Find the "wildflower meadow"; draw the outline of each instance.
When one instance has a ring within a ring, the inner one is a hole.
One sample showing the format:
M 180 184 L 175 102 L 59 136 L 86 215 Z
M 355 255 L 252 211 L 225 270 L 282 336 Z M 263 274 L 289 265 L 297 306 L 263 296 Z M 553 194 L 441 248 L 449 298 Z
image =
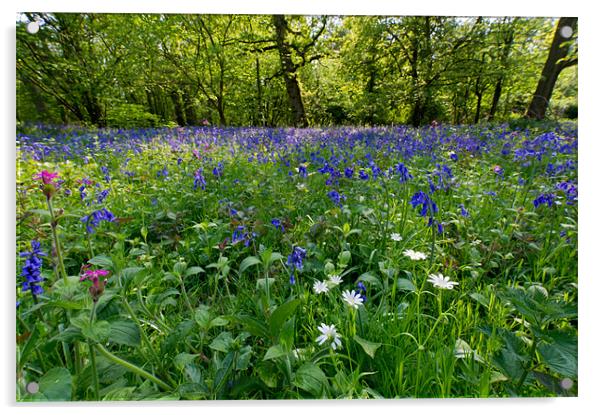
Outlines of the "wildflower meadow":
M 433 125 L 421 126 L 303 128 L 199 127 L 118 129 L 29 125 L 17 134 L 17 260 L 16 291 L 17 401 L 75 401 L 156 400 L 513 397 L 577 396 L 577 219 L 578 199 L 576 123 L 519 124 L 491 123 L 472 126 Z

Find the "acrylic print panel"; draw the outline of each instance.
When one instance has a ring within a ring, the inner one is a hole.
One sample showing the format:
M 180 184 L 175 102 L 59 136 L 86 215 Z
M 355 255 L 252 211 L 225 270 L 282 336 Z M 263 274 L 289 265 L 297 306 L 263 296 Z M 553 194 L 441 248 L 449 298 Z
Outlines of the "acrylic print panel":
M 17 402 L 96 401 L 343 399 L 558 397 L 577 396 L 577 43 L 577 18 L 503 17 L 46 13 L 22 12 L 17 19 L 16 344 Z

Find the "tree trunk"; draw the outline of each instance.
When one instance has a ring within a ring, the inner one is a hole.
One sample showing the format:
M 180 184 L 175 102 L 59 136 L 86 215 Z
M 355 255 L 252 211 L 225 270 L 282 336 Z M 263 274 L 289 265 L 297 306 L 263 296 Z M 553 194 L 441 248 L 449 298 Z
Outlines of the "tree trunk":
M 177 122 L 179 126 L 183 126 L 187 124 L 186 116 L 185 116 L 183 103 L 182 102 L 182 98 L 180 92 L 175 89 L 171 91 L 171 97 L 174 107 L 175 114 L 176 118 L 176 122 Z
M 276 34 L 276 42 L 280 58 L 285 83 L 290 105 L 293 111 L 295 127 L 307 127 L 308 124 L 299 85 L 296 74 L 296 70 L 291 57 L 291 51 L 285 40 L 287 25 L 284 15 L 272 15 Z
M 544 118 L 557 78 L 563 68 L 576 64 L 576 61 L 568 62 L 564 61 L 558 62 L 567 57 L 568 51 L 568 46 L 562 44 L 569 40 L 561 35 L 562 28 L 566 26 L 571 28 L 573 33 L 578 19 L 574 17 L 561 17 L 558 22 L 552 43 L 550 47 L 547 59 L 543 69 L 534 95 L 526 113 L 526 117 L 539 120 Z
M 507 69 L 508 61 L 509 56 L 514 39 L 514 25 L 518 18 L 514 18 L 514 19 L 510 24 L 510 28 L 504 37 L 504 45 L 501 58 L 501 66 L 502 70 L 500 75 L 498 77 L 496 83 L 489 113 L 487 119 L 489 121 L 493 121 L 498 105 L 501 96 L 505 73 Z

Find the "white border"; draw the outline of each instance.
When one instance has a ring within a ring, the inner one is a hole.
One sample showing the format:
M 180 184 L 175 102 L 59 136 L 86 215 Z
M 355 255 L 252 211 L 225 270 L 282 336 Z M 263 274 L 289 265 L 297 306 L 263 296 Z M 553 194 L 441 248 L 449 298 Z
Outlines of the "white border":
M 252 0 L 244 1 L 168 0 L 140 0 L 136 6 L 134 1 L 112 0 L 85 2 L 80 0 L 42 1 L 23 0 L 12 5 L 2 4 L 3 63 L 1 67 L 3 95 L 0 104 L 3 124 L 1 141 L 3 161 L 0 180 L 3 199 L 1 263 L 5 271 L 2 275 L 4 300 L 2 310 L 5 317 L 2 357 L 6 360 L 1 378 L 2 404 L 9 413 L 69 414 L 143 411 L 147 414 L 164 414 L 169 408 L 186 413 L 220 413 L 233 411 L 262 414 L 273 413 L 344 412 L 351 414 L 377 411 L 415 413 L 474 414 L 543 413 L 591 413 L 600 402 L 602 369 L 600 365 L 600 324 L 599 314 L 600 278 L 596 258 L 601 233 L 599 196 L 601 192 L 600 165 L 602 130 L 597 122 L 602 111 L 599 75 L 600 71 L 600 16 L 587 1 L 541 1 L 507 0 L 494 2 L 461 0 L 409 2 L 401 0 L 302 0 Z M 80 12 L 84 11 L 107 12 L 227 13 L 350 14 L 432 15 L 539 16 L 579 16 L 579 97 L 580 101 L 579 200 L 579 289 L 579 323 L 580 327 L 579 348 L 579 398 L 564 399 L 416 400 L 390 401 L 277 401 L 114 403 L 101 405 L 81 403 L 63 405 L 57 404 L 41 406 L 15 404 L 14 367 L 14 278 L 15 273 L 14 208 L 15 164 L 14 160 L 15 92 L 15 18 L 18 11 Z

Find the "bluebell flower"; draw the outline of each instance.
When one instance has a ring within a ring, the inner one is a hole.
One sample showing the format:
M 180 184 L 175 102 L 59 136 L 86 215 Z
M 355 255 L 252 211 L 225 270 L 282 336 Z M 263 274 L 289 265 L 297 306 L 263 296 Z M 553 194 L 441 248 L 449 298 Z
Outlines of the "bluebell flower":
M 305 166 L 301 165 L 299 167 L 299 176 L 304 178 L 307 177 L 307 168 Z
M 101 166 L 101 172 L 105 175 L 104 178 L 107 183 L 111 181 L 111 178 L 109 174 L 109 170 L 108 167 L 104 166 Z
M 466 210 L 464 205 L 462 204 L 459 205 L 461 215 L 464 217 L 468 217 L 469 215 L 468 211 Z
M 547 204 L 549 208 L 550 207 L 554 204 L 554 201 L 556 197 L 556 195 L 552 193 L 549 193 L 545 194 L 541 194 L 535 199 L 533 201 L 535 208 L 539 207 L 541 205 Z
M 294 273 L 295 269 L 302 270 L 303 266 L 303 261 L 306 255 L 306 250 L 300 247 L 294 246 L 292 253 L 288 257 L 287 264 L 291 271 L 290 277 L 289 281 L 291 285 L 295 285 L 295 280 Z
M 93 212 L 89 215 L 82 217 L 81 221 L 86 224 L 86 229 L 87 233 L 91 234 L 95 232 L 95 228 L 99 225 L 101 221 L 111 222 L 115 221 L 115 217 L 110 211 L 105 208 L 101 209 Z
M 346 167 L 344 171 L 344 173 L 345 177 L 350 179 L 353 178 L 354 173 L 354 169 L 350 167 Z
M 357 283 L 358 292 L 360 293 L 362 300 L 363 303 L 365 303 L 367 298 L 366 297 L 366 293 L 367 291 L 365 285 L 361 281 Z
M 400 177 L 400 183 L 404 183 L 408 181 L 413 178 L 406 166 L 402 163 L 399 163 L 395 168 L 398 173 L 399 173 Z
M 105 200 L 108 195 L 109 191 L 109 189 L 105 189 L 98 194 L 97 199 L 97 203 L 100 204 Z
M 427 212 L 431 216 L 438 212 L 438 208 L 436 204 L 427 194 L 422 191 L 419 191 L 413 195 L 410 202 L 413 208 L 415 208 L 420 205 L 422 206 L 421 208 L 420 215 L 426 218 Z
M 368 180 L 369 178 L 369 176 L 362 168 L 359 172 L 359 178 L 362 180 Z
M 327 193 L 328 197 L 332 200 L 332 202 L 338 206 L 340 206 L 342 205 L 341 200 L 345 200 L 345 196 L 340 194 L 340 193 L 335 190 L 333 190 Z
M 285 232 L 284 226 L 283 225 L 279 219 L 275 218 L 271 220 L 272 225 L 281 231 L 281 232 Z
M 204 177 L 202 173 L 202 168 L 200 168 L 196 170 L 194 177 L 194 181 L 193 186 L 194 184 L 194 190 L 195 190 L 199 187 L 201 187 L 204 191 L 206 187 L 206 182 Z
M 42 260 L 41 257 L 46 255 L 41 249 L 40 243 L 35 240 L 31 240 L 31 252 L 21 252 L 19 257 L 25 257 L 25 263 L 22 269 L 21 276 L 25 277 L 25 280 L 22 284 L 22 292 L 31 291 L 32 295 L 37 296 L 43 293 L 43 289 L 39 284 L 45 280 L 41 275 Z

